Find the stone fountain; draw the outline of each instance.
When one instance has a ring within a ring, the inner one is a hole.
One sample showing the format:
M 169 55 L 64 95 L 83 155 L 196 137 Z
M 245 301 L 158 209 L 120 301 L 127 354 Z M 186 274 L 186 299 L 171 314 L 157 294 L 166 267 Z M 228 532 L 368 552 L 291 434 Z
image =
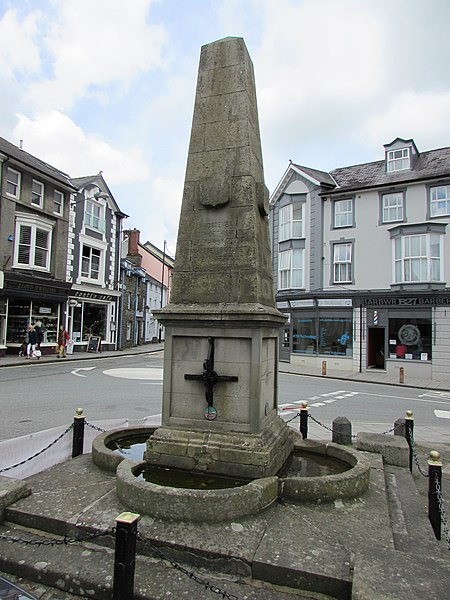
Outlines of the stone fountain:
M 275 502 L 280 493 L 292 499 L 353 496 L 362 493 L 368 487 L 369 467 L 350 451 L 330 445 L 309 445 L 308 452 L 337 457 L 347 463 L 350 471 L 336 475 L 332 494 L 322 491 L 327 479 L 306 488 L 298 478 L 276 477 L 294 450 L 298 451 L 302 443 L 299 435 L 286 425 L 277 413 L 278 335 L 285 318 L 275 307 L 268 222 L 268 191 L 264 183 L 263 166 L 253 66 L 243 39 L 230 37 L 202 46 L 178 237 L 170 305 L 153 313 L 165 327 L 165 338 L 162 425 L 150 435 L 142 464 L 126 460 L 117 467 L 117 492 L 121 501 L 135 511 L 157 517 L 216 521 L 259 512 Z M 247 478 L 240 487 L 224 490 L 191 490 L 159 485 L 137 479 L 146 464 L 170 469 Z M 103 454 L 104 442 L 122 433 L 101 436 L 94 445 L 93 456 L 97 464 L 109 463 Z M 117 466 L 117 456 L 110 464 Z

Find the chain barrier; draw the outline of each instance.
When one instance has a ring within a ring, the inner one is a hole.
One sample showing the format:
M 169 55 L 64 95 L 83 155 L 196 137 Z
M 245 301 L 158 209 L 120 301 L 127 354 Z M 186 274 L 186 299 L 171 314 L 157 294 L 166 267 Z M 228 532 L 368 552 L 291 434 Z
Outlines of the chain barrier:
M 408 430 L 407 433 L 407 440 L 410 446 L 413 453 L 413 458 L 418 470 L 421 475 L 427 478 L 429 477 L 429 474 L 421 468 L 418 457 L 416 452 L 414 440 L 413 436 L 409 434 Z
M 99 532 L 91 533 L 83 537 L 65 536 L 61 539 L 60 538 L 36 539 L 25 539 L 15 536 L 0 535 L 0 540 L 32 546 L 59 546 L 88 541 L 102 537 L 111 536 L 115 534 L 116 529 L 114 526 L 113 528 Z
M 106 432 L 106 430 L 97 426 L 86 421 L 85 420 L 85 425 L 90 428 L 92 429 L 104 433 L 102 432 Z
M 438 476 L 435 472 L 435 483 L 436 493 L 438 501 L 441 520 L 443 530 L 447 545 L 448 550 L 450 550 L 450 537 L 449 528 L 445 511 L 444 506 L 444 502 Z
M 223 598 L 229 600 L 240 600 L 237 596 L 229 593 L 209 583 L 209 582 L 183 567 L 177 562 L 167 557 L 159 548 L 155 546 L 149 541 L 138 531 L 137 538 L 154 553 L 167 562 L 174 568 L 195 582 L 214 593 L 219 595 Z
M 10 470 L 20 466 L 30 461 L 45 452 L 59 441 L 74 427 L 72 423 L 64 432 L 53 441 L 44 448 L 39 451 L 33 455 L 25 459 L 20 462 L 5 468 L 0 469 L 0 473 L 2 473 Z
M 298 417 L 300 416 L 300 412 L 298 412 L 298 413 L 288 420 L 285 421 L 286 424 L 290 423 L 292 421 Z
M 316 419 L 309 413 L 308 416 L 317 424 L 327 430 L 331 432 L 333 432 L 333 429 L 325 425 Z

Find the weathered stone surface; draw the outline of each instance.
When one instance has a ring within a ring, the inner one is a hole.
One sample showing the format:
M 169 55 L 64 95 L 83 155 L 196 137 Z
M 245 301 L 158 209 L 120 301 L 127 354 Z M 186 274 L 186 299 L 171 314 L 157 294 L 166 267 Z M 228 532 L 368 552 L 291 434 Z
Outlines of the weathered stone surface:
M 409 447 L 407 441 L 399 436 L 390 436 L 381 434 L 377 434 L 365 432 L 360 432 L 357 436 L 357 449 L 363 451 L 380 453 L 387 464 L 405 467 L 409 465 Z

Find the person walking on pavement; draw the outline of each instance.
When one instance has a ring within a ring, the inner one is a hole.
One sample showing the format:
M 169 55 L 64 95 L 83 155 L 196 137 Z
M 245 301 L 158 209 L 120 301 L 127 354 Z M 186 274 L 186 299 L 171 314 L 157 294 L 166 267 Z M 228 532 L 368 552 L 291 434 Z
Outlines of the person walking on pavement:
M 36 332 L 33 326 L 29 325 L 27 329 L 28 331 L 28 335 L 27 354 L 26 359 L 30 359 L 33 357 L 40 358 L 34 353 L 36 352 L 36 348 L 38 341 L 38 337 Z
M 66 349 L 67 343 L 69 339 L 69 335 L 63 325 L 61 325 L 59 329 L 58 340 L 58 353 L 57 357 L 60 358 L 66 358 L 67 356 L 67 351 Z

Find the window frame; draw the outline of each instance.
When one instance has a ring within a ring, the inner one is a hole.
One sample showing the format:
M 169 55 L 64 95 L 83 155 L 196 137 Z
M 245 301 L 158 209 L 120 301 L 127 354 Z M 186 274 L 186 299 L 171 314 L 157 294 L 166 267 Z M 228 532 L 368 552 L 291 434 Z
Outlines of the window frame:
M 64 211 L 64 194 L 59 190 L 54 190 L 53 206 L 53 210 L 54 214 L 61 216 L 63 215 Z M 59 195 L 61 201 L 59 202 L 58 203 L 56 199 L 57 195 Z M 59 207 L 59 210 L 56 210 L 56 207 Z
M 278 252 L 278 289 L 279 291 L 291 289 L 304 289 L 304 269 L 305 253 L 304 249 L 290 249 Z M 301 266 L 297 266 L 295 263 L 295 257 L 300 259 Z M 295 281 L 297 277 L 300 277 L 300 282 Z M 288 285 L 284 285 L 285 282 Z
M 353 284 L 353 264 L 354 260 L 353 251 L 353 243 L 350 241 L 340 241 L 332 243 L 332 254 L 333 258 L 332 265 L 332 285 Z M 337 260 L 337 250 L 344 247 L 346 247 L 350 250 L 349 255 L 349 260 Z M 341 272 L 345 268 L 348 276 L 345 279 L 337 278 L 337 274 Z
M 31 269 L 50 273 L 53 235 L 53 224 L 47 220 L 34 218 L 20 213 L 16 214 L 13 261 L 13 267 L 20 269 Z M 27 263 L 23 262 L 19 262 L 20 246 L 25 244 L 21 243 L 21 227 L 30 227 L 29 259 Z M 46 240 L 47 244 L 47 248 L 39 248 L 46 250 L 46 258 L 44 266 L 36 264 L 37 246 L 37 238 L 38 230 L 45 232 L 47 236 Z
M 339 229 L 350 228 L 354 227 L 354 197 L 346 198 L 341 198 L 333 200 L 333 212 L 332 229 Z M 338 206 L 344 205 L 343 203 L 350 203 L 350 210 L 346 210 L 341 212 L 336 210 Z M 337 221 L 338 216 L 344 216 L 347 215 L 346 222 L 342 224 L 338 224 Z
M 91 245 L 85 242 L 84 241 L 81 245 L 80 276 L 82 280 L 87 281 L 98 283 L 100 282 L 102 263 L 103 265 L 103 254 L 102 249 Z M 93 269 L 93 260 L 94 252 L 98 254 L 95 255 L 98 256 L 98 262 L 97 277 L 92 277 Z M 86 269 L 83 273 L 85 259 L 86 257 L 84 252 L 86 247 L 89 251 L 89 264 L 88 273 L 86 276 Z
M 39 180 L 34 179 L 32 180 L 31 197 L 31 203 L 34 207 L 43 208 L 44 204 L 44 199 L 45 187 L 43 183 Z M 40 187 L 40 191 L 38 193 L 35 189 L 35 185 Z M 35 197 L 39 200 L 36 202 L 34 201 Z
M 303 212 L 304 202 L 292 202 L 279 208 L 279 227 L 278 242 L 280 242 L 292 239 L 300 239 L 304 237 L 304 217 Z M 300 218 L 295 218 L 299 216 L 298 213 L 300 213 Z
M 84 212 L 84 223 L 85 229 L 87 228 L 100 233 L 103 234 L 105 233 L 105 207 L 97 201 L 87 198 L 85 203 Z M 97 208 L 99 213 L 97 216 L 93 214 Z M 89 208 L 96 209 L 92 211 L 88 210 Z M 95 218 L 98 222 L 96 225 L 94 221 Z
M 386 169 L 387 173 L 391 173 L 405 170 L 409 170 L 411 167 L 411 153 L 409 147 L 405 147 L 386 151 Z M 402 156 L 396 158 L 395 154 L 401 152 Z M 404 165 L 406 164 L 406 166 L 397 167 L 397 164 Z
M 442 233 L 432 231 L 430 232 L 418 232 L 400 235 L 393 238 L 393 247 L 392 251 L 393 261 L 393 280 L 394 284 L 443 283 L 443 260 L 444 256 L 443 237 Z M 413 245 L 418 237 L 420 253 L 412 254 L 414 251 Z M 438 253 L 433 255 L 433 247 L 438 247 Z M 419 278 L 414 278 L 414 272 L 419 270 Z M 422 276 L 425 269 L 425 278 Z M 437 271 L 438 275 L 434 277 L 433 276 Z M 423 252 L 423 246 L 425 246 L 425 252 Z
M 385 224 L 396 223 L 405 221 L 405 194 L 404 190 L 398 190 L 396 191 L 384 192 L 380 194 L 380 206 L 381 216 L 380 223 Z M 391 198 L 396 196 L 400 197 L 401 203 L 396 206 L 385 206 L 385 201 L 387 198 Z M 401 216 L 394 218 L 387 219 L 385 215 L 386 211 L 390 211 L 394 209 L 397 209 L 401 208 Z
M 6 195 L 13 198 L 19 198 L 21 189 L 21 176 L 22 176 L 21 172 L 15 170 L 8 166 L 6 174 L 6 188 L 5 186 Z M 9 173 L 13 173 L 18 176 L 17 178 L 17 182 L 13 181 L 9 178 Z M 8 191 L 8 183 L 16 188 L 16 193 L 11 193 L 13 192 Z
M 429 186 L 429 212 L 430 218 L 438 218 L 444 216 L 450 216 L 450 184 L 448 183 L 446 184 Z M 437 199 L 433 200 L 432 196 L 434 190 L 438 190 L 446 187 L 447 196 L 443 199 Z M 433 207 L 442 202 L 446 202 L 446 212 L 433 212 Z

